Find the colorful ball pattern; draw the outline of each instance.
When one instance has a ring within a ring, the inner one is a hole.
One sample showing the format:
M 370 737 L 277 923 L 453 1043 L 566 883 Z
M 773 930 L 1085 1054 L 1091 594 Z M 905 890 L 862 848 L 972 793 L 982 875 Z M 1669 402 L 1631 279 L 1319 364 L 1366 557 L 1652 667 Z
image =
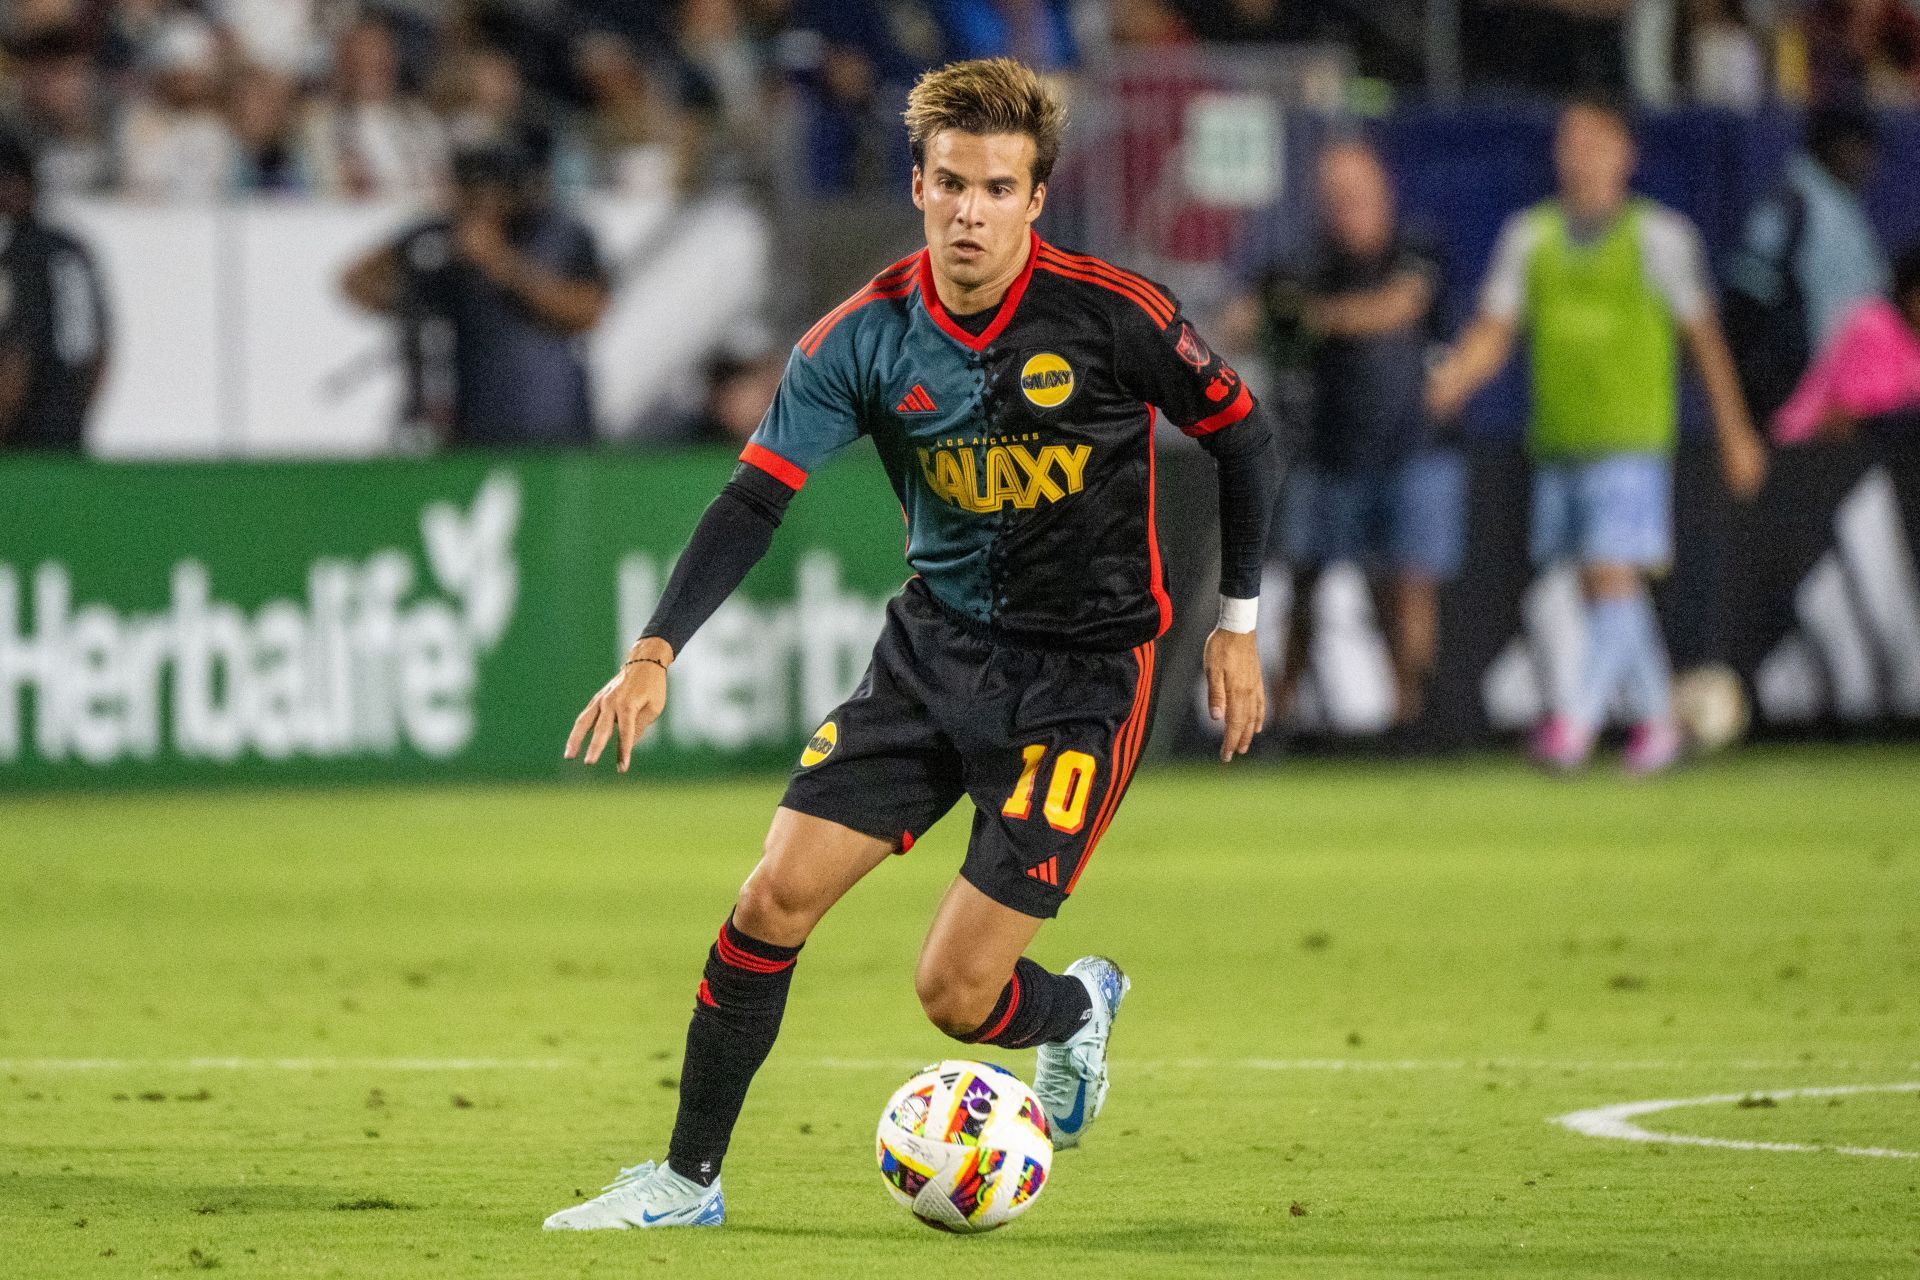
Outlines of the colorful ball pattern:
M 882 1112 L 877 1133 L 877 1160 L 888 1193 L 928 1226 L 958 1234 L 994 1230 L 1026 1212 L 1044 1187 L 1054 1153 L 1047 1121 L 1038 1099 L 1023 1081 L 1000 1067 L 975 1061 L 947 1060 L 922 1070 L 895 1092 Z

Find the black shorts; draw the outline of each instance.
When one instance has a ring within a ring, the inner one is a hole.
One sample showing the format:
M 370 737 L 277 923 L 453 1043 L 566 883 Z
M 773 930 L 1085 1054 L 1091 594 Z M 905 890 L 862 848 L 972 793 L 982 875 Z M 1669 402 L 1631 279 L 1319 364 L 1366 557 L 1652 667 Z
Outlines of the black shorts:
M 1078 881 L 1123 797 L 1150 725 L 1155 644 L 1115 653 L 1040 650 L 990 641 L 935 602 L 917 577 L 888 605 L 886 625 L 859 688 L 818 728 L 790 778 L 783 806 L 893 842 L 904 853 L 966 793 L 977 810 L 961 875 L 988 897 L 1030 917 L 1052 918 Z

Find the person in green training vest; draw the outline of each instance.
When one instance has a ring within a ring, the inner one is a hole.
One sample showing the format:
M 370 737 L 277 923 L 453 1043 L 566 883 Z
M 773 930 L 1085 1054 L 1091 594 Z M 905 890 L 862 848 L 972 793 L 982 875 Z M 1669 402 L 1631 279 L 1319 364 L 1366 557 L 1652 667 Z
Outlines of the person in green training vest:
M 1522 330 L 1529 344 L 1533 399 L 1528 445 L 1535 467 L 1531 539 L 1535 563 L 1578 562 L 1586 605 L 1586 644 L 1577 693 L 1543 720 L 1533 739 L 1534 756 L 1552 769 L 1571 770 L 1584 765 L 1610 708 L 1621 696 L 1632 719 L 1625 764 L 1632 773 L 1654 773 L 1676 762 L 1683 746 L 1671 713 L 1671 672 L 1645 581 L 1672 562 L 1672 459 L 1678 427 L 1678 354 L 1684 342 L 1707 390 L 1726 485 L 1736 498 L 1751 499 L 1764 484 L 1768 460 L 1746 407 L 1716 314 L 1697 233 L 1682 215 L 1629 191 L 1637 156 L 1630 123 L 1620 109 L 1584 100 L 1565 109 L 1554 144 L 1560 196 L 1513 216 L 1500 237 L 1483 289 L 1479 316 L 1429 376 L 1429 407 L 1439 419 L 1450 418 L 1505 365 Z

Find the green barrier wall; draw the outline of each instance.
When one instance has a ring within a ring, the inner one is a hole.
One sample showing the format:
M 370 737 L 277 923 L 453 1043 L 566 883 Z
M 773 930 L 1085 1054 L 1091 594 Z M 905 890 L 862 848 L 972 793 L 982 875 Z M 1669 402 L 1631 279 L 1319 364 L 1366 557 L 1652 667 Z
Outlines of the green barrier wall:
M 553 777 L 568 725 L 640 629 L 689 530 L 732 470 L 728 455 L 694 453 L 668 456 L 492 455 L 355 463 L 126 465 L 13 459 L 0 463 L 0 788 L 142 784 Z M 647 771 L 680 774 L 783 766 L 864 669 L 885 601 L 906 578 L 900 510 L 869 450 L 861 449 L 817 475 L 794 504 L 771 554 L 675 664 L 667 713 L 644 749 Z

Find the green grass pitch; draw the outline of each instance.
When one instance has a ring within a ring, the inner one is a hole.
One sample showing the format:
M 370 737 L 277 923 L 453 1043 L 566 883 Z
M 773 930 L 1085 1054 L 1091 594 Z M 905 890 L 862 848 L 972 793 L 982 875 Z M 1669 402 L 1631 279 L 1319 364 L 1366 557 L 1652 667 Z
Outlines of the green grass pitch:
M 784 1036 L 751 1097 L 726 1175 L 731 1221 L 722 1231 L 545 1235 L 541 1218 L 665 1146 L 683 1032 L 702 955 L 758 847 L 779 783 L 576 786 L 11 798 L 0 813 L 0 1276 L 442 1277 L 1067 1275 L 1895 1277 L 1920 1276 L 1920 1160 L 1596 1139 L 1550 1123 L 1567 1112 L 1635 1101 L 1920 1081 L 1920 752 L 1882 749 L 1757 751 L 1646 786 L 1604 775 L 1559 784 L 1503 763 L 1188 767 L 1143 776 L 1063 919 L 1043 930 L 1035 955 L 1056 966 L 1096 948 L 1126 963 L 1137 983 L 1116 1035 L 1114 1096 L 1086 1148 L 1062 1154 L 1034 1212 L 995 1236 L 949 1239 L 918 1226 L 883 1194 L 871 1151 L 877 1108 L 912 1068 L 959 1050 L 922 1021 L 910 985 L 917 944 L 960 855 L 964 814 L 868 880 L 821 928 L 802 959 Z M 1920 1150 L 1920 1088 L 1669 1109 L 1636 1122 L 1669 1135 Z M 1030 1076 L 1030 1053 L 990 1056 Z

